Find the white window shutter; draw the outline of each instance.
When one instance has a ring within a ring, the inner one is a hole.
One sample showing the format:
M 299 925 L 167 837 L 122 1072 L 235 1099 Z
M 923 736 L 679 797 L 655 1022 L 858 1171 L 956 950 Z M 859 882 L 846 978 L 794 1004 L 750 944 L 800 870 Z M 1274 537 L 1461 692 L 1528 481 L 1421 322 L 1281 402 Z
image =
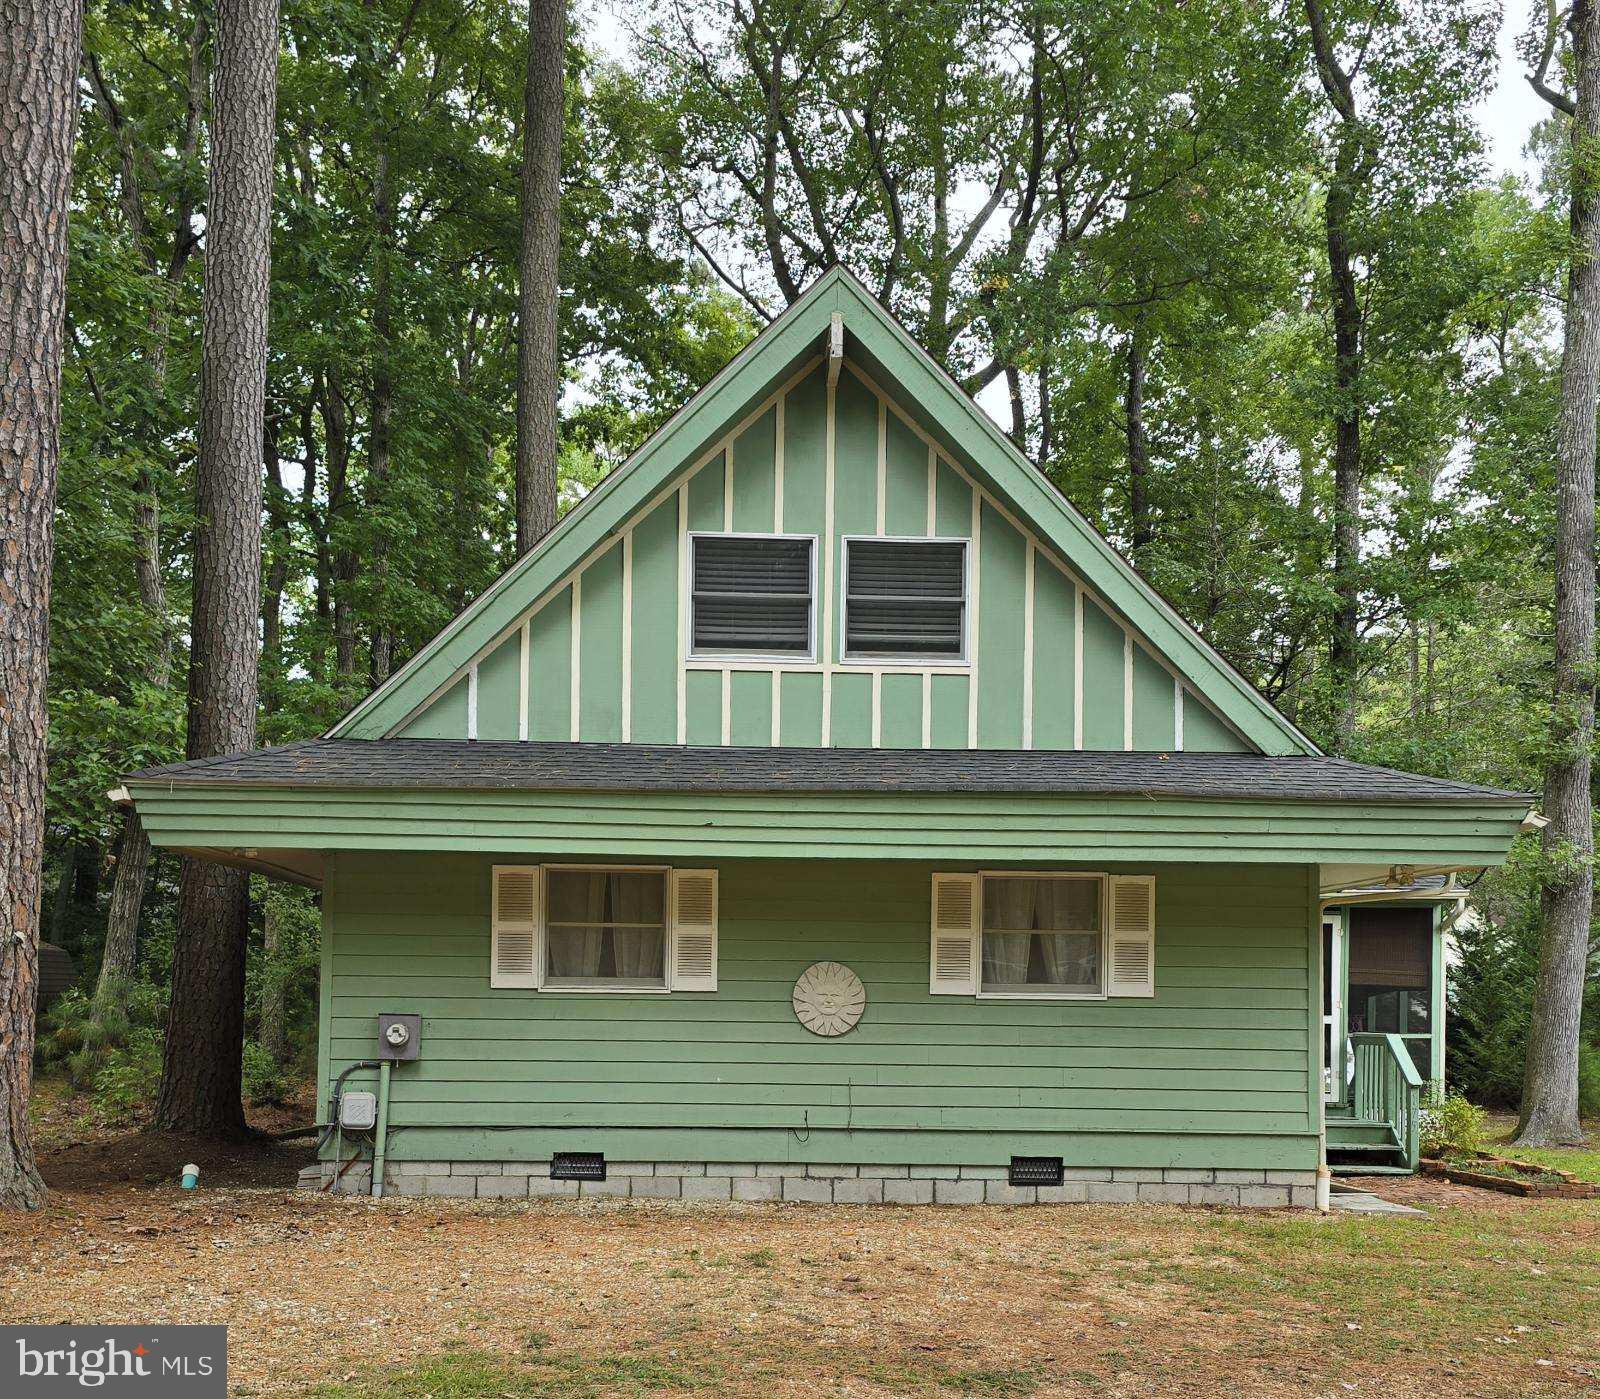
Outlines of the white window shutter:
M 1107 995 L 1114 997 L 1153 997 L 1155 993 L 1155 882 L 1154 876 L 1111 876 L 1109 883 L 1110 962 L 1107 983 Z
M 542 983 L 539 947 L 541 874 L 539 866 L 494 866 L 492 873 L 491 959 L 490 986 L 498 988 L 538 988 Z
M 981 949 L 981 901 L 980 878 L 977 874 L 934 874 L 932 878 L 932 919 L 930 957 L 930 993 L 974 996 L 978 990 Z
M 669 987 L 670 991 L 713 992 L 717 990 L 718 932 L 718 872 L 711 869 L 674 869 L 672 873 L 672 933 L 669 963 Z

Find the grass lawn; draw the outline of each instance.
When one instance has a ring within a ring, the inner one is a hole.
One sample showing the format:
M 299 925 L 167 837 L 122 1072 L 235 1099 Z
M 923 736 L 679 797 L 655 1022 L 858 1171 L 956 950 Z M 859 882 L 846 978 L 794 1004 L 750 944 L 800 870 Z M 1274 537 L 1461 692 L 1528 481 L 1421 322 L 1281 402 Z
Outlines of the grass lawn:
M 1513 1147 L 1510 1143 L 1515 1131 L 1515 1118 L 1497 1116 L 1491 1119 L 1487 1149 L 1496 1154 L 1568 1171 L 1585 1181 L 1600 1183 L 1600 1123 L 1589 1122 L 1584 1125 L 1592 1140 L 1587 1147 L 1546 1149 Z

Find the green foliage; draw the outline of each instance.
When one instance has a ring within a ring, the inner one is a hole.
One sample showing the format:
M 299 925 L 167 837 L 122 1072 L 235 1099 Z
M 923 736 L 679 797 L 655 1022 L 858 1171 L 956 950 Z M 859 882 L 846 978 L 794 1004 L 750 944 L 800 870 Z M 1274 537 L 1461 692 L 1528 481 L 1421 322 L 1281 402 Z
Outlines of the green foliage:
M 96 1116 L 107 1125 L 127 1125 L 147 1118 L 154 1108 L 160 1087 L 163 1037 L 158 1030 L 142 1028 L 132 1033 L 126 1041 L 105 1057 L 93 1078 L 91 1100 Z
M 242 1063 L 242 1093 L 246 1105 L 257 1106 L 283 1103 L 289 1094 L 290 1086 L 287 1076 L 268 1051 L 254 1039 L 244 1041 Z
M 1425 1156 L 1436 1157 L 1452 1152 L 1472 1153 L 1483 1149 L 1487 1124 L 1487 1113 L 1459 1093 L 1433 1093 L 1423 1105 L 1420 1128 L 1421 1151 Z
M 166 1021 L 165 994 L 155 983 L 140 979 L 123 986 L 108 987 L 106 996 L 100 1000 L 75 987 L 58 998 L 47 1013 L 40 1037 L 40 1052 L 45 1061 L 64 1064 L 73 1085 L 79 1089 L 98 1084 L 101 1074 L 142 1038 L 154 1035 L 158 1043 Z

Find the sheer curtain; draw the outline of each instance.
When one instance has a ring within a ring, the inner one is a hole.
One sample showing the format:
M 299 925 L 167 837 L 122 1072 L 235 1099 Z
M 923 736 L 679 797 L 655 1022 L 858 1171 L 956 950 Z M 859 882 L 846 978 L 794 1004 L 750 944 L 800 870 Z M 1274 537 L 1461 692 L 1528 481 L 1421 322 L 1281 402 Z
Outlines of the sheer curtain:
M 1032 934 L 1028 931 L 1036 926 L 1039 882 L 1025 878 L 998 878 L 985 881 L 985 931 L 983 939 L 983 977 L 985 982 L 997 985 L 1023 985 L 1027 980 Z
M 599 975 L 604 928 L 606 880 L 605 875 L 578 871 L 552 871 L 549 877 L 550 920 L 548 945 L 549 975 L 558 978 L 593 978 Z
M 650 924 L 643 927 L 615 927 L 611 930 L 616 974 L 620 978 L 641 979 L 660 979 L 664 964 L 664 900 L 663 877 L 653 874 L 618 874 L 610 876 L 612 896 L 611 918 L 618 924 Z

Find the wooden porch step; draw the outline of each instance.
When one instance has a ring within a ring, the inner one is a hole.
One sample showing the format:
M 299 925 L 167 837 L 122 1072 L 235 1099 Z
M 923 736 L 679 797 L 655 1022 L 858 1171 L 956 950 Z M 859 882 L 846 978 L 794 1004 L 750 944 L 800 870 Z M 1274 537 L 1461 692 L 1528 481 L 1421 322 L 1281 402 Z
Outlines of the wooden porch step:
M 1414 1173 L 1405 1165 L 1386 1164 L 1362 1161 L 1363 1162 L 1330 1162 L 1328 1169 L 1331 1175 L 1409 1175 Z

